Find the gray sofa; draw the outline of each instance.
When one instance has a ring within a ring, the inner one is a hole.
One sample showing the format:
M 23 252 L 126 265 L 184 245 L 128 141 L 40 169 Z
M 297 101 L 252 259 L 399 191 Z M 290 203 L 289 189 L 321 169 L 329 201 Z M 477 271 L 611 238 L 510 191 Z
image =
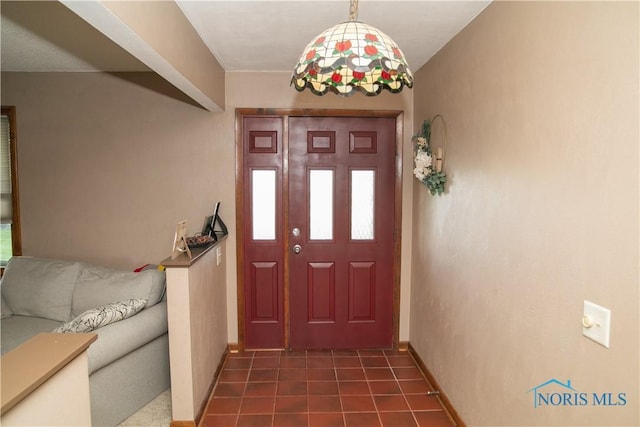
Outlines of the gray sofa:
M 129 317 L 99 327 L 92 331 L 99 335 L 88 351 L 92 421 L 94 426 L 115 426 L 170 387 L 167 311 L 165 295 L 165 272 L 153 269 L 137 273 L 114 270 L 84 263 L 28 257 L 14 257 L 8 262 L 0 286 L 2 299 L 1 350 L 3 355 L 39 332 L 51 332 L 60 326 L 72 324 L 88 313 L 95 313 L 94 308 L 108 306 L 112 303 L 136 299 L 139 311 Z

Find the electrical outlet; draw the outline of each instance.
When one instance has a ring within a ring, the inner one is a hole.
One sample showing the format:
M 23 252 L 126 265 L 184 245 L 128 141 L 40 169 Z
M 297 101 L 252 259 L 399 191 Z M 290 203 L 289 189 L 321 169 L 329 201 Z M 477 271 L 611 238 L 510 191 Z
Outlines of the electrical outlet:
M 584 304 L 582 322 L 582 332 L 584 336 L 608 348 L 610 344 L 610 332 L 611 310 L 598 305 L 589 301 L 585 300 Z

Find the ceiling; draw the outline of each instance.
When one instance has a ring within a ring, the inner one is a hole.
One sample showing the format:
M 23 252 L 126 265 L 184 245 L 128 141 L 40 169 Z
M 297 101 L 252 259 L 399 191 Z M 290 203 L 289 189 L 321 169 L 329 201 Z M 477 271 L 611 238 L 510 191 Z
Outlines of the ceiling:
M 190 1 L 177 0 L 179 7 L 226 71 L 291 71 L 303 49 L 309 41 L 324 30 L 348 19 L 349 4 L 348 0 L 299 0 L 295 1 L 267 0 L 258 1 L 238 0 Z M 148 67 L 90 25 L 61 3 L 48 1 L 3 1 L 1 5 L 1 49 L 0 68 L 4 71 L 149 71 Z M 358 20 L 378 28 L 393 38 L 403 51 L 414 73 L 485 8 L 490 1 L 445 1 L 359 0 Z

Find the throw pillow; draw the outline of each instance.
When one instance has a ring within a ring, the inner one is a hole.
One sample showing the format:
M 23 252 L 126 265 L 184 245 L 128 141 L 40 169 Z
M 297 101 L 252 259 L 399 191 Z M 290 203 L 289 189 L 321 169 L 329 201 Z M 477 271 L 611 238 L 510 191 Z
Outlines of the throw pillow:
M 75 333 L 89 332 L 101 327 L 130 317 L 136 314 L 144 308 L 147 302 L 147 299 L 130 299 L 125 301 L 108 304 L 91 309 L 84 312 L 70 321 L 56 328 L 53 332 L 62 333 L 70 332 Z

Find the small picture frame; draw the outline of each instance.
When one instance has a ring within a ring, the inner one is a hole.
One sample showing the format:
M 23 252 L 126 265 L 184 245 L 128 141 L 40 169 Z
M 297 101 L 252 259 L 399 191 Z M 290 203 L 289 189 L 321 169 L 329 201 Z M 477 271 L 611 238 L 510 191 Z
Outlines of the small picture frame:
M 182 253 L 187 253 L 190 260 L 192 256 L 188 245 L 186 241 L 187 229 L 186 220 L 182 220 L 177 223 L 176 230 L 174 237 L 171 259 L 175 259 Z

